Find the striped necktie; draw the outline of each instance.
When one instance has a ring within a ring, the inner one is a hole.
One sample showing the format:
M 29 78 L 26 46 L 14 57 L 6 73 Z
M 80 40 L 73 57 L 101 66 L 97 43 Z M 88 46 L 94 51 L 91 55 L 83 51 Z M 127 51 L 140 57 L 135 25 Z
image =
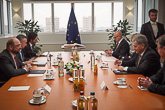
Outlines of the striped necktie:
M 18 68 L 16 56 L 14 57 L 16 68 L 17 70 Z
M 137 65 L 138 67 L 141 59 L 141 55 L 139 55 L 139 57 Z

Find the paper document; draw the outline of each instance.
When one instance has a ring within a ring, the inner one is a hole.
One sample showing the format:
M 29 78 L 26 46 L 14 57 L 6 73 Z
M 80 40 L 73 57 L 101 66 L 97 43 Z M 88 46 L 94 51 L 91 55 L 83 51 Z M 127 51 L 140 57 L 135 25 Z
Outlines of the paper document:
M 29 89 L 31 87 L 29 86 L 12 86 L 7 90 L 10 91 L 25 91 Z
M 26 77 L 38 77 L 43 76 L 43 74 L 30 74 Z

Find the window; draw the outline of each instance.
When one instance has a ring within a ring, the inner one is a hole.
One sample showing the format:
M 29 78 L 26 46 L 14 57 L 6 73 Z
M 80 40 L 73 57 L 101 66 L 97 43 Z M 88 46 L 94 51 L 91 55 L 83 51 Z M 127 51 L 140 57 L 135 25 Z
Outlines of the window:
M 52 32 L 52 25 L 51 10 L 51 4 L 49 3 L 34 3 L 34 21 L 38 21 L 38 25 L 40 26 L 41 30 L 41 32 Z
M 71 4 L 69 3 L 54 3 L 54 26 L 55 32 L 66 32 L 68 21 L 71 9 Z
M 33 4 L 29 3 L 24 3 L 23 6 L 23 12 L 25 13 L 24 16 L 24 20 L 28 20 L 32 19 L 32 6 L 31 5 Z
M 112 10 L 112 3 L 95 3 L 94 6 L 94 22 L 95 20 L 94 24 L 95 22 L 94 26 L 94 28 L 95 26 L 94 31 L 99 31 L 97 32 L 104 31 L 105 33 L 106 29 L 110 29 L 112 25 L 111 22 L 112 24 L 112 18 L 111 20 L 112 16 L 111 18 L 112 14 L 111 12 Z
M 135 18 L 136 22 L 136 31 L 139 32 L 140 32 L 142 24 L 148 22 L 150 20 L 148 16 L 148 11 L 153 8 L 156 9 L 158 9 L 158 0 L 135 0 L 135 15 L 138 17 Z
M 122 22 L 123 18 L 123 2 L 117 2 L 115 3 L 114 4 L 114 10 L 113 8 L 114 12 L 113 11 L 114 15 L 114 19 L 113 17 L 114 20 L 113 25 L 117 25 L 117 23 L 121 20 Z
M 112 27 L 112 25 L 116 25 L 119 20 L 123 20 L 123 2 L 90 2 L 84 3 L 86 2 L 79 3 L 81 2 L 75 3 L 63 3 L 65 2 L 59 3 L 60 2 L 54 3 L 38 3 L 34 2 L 36 3 L 25 3 L 23 4 L 24 10 L 24 19 L 28 20 L 32 18 L 34 21 L 38 21 L 38 24 L 42 30 L 40 31 L 45 32 L 53 32 L 57 33 L 58 32 L 65 33 L 67 28 L 67 24 L 68 22 L 71 9 L 71 4 L 73 5 L 76 18 L 78 23 L 79 31 L 80 32 L 106 32 L 107 29 L 111 29 Z M 34 16 L 31 15 L 34 14 Z M 34 8 L 34 13 L 33 11 Z
M 137 27 L 138 25 L 137 30 L 139 33 L 142 25 L 142 0 L 138 0 L 138 19 L 137 23 L 138 21 Z
M 12 31 L 11 30 L 12 22 L 11 17 L 12 19 L 11 12 L 11 2 L 7 0 L 0 0 L 0 36 L 11 34 Z
M 7 2 L 8 1 L 4 0 L 3 4 L 4 18 L 4 34 L 8 34 L 8 18 L 7 13 L 8 15 L 7 10 Z
M 75 15 L 78 23 L 79 31 L 82 32 L 91 32 L 92 28 L 92 10 L 91 3 L 75 3 Z

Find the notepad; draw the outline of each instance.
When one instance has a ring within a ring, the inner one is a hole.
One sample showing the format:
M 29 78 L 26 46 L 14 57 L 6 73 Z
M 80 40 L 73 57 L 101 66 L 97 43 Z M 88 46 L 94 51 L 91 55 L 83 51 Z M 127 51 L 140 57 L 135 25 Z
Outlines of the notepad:
M 30 74 L 26 77 L 39 77 L 43 76 L 43 74 Z
M 31 65 L 43 66 L 47 65 L 46 64 L 46 62 L 33 62 L 33 64 Z
M 46 70 L 30 70 L 32 71 L 28 72 L 28 74 L 44 74 Z
M 24 91 L 29 90 L 30 86 L 12 86 L 7 90 L 10 91 Z

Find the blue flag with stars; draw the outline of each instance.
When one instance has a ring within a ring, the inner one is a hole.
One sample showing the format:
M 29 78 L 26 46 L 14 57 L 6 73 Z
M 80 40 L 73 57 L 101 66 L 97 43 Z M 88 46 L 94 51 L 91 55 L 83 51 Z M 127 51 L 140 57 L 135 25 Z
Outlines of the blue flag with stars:
M 67 27 L 66 40 L 68 44 L 71 44 L 76 43 L 81 44 L 80 34 L 79 33 L 77 21 L 75 15 L 73 8 L 74 7 L 72 7 L 69 19 Z

